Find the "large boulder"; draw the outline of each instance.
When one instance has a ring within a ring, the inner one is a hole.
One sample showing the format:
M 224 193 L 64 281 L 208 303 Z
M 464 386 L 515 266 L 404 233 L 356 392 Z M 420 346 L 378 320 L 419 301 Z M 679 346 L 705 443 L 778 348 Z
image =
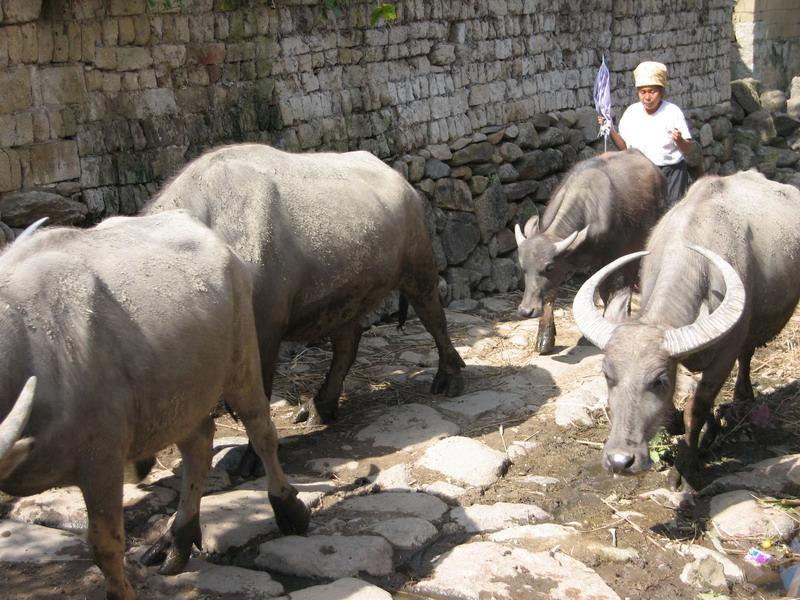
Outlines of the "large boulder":
M 760 101 L 760 82 L 752 78 L 746 78 L 737 80 L 731 81 L 731 97 L 744 111 L 746 115 L 762 109 Z
M 83 221 L 87 215 L 88 209 L 86 205 L 48 190 L 38 189 L 30 189 L 5 194 L 0 201 L 0 213 L 4 222 L 11 227 L 25 227 L 44 217 L 48 217 L 48 225 L 71 225 Z

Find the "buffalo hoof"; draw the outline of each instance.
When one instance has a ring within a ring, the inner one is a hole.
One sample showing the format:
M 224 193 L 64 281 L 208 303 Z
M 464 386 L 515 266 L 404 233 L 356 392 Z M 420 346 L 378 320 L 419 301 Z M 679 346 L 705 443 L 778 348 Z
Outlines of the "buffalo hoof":
M 190 557 L 193 544 L 202 550 L 202 542 L 199 519 L 197 516 L 181 528 L 170 529 L 145 552 L 141 559 L 142 564 L 149 566 L 161 563 L 158 572 L 163 575 L 174 575 L 182 572 Z
M 302 405 L 295 413 L 292 418 L 292 422 L 296 424 L 304 422 L 309 426 L 328 424 L 334 421 L 336 417 L 336 411 L 319 411 L 312 405 Z
M 443 371 L 439 370 L 434 377 L 431 387 L 431 394 L 435 395 L 443 393 L 448 397 L 454 397 L 460 395 L 464 389 L 464 382 L 463 378 L 460 374 L 454 375 L 449 375 Z
M 294 488 L 288 498 L 282 499 L 276 496 L 269 494 L 269 499 L 273 509 L 277 523 L 281 532 L 285 535 L 299 535 L 303 534 L 307 531 L 310 521 L 310 511 L 306 505 L 297 496 L 297 490 Z
M 535 345 L 535 350 L 541 354 L 547 354 L 553 351 L 555 345 L 556 329 L 554 325 L 550 327 L 541 327 L 541 324 L 537 333 L 537 337 Z
M 297 410 L 292 417 L 292 422 L 295 424 L 307 421 L 309 417 L 310 413 L 309 409 L 304 405 Z
M 247 479 L 264 476 L 266 473 L 263 463 L 250 442 L 249 441 L 241 457 L 238 468 L 238 473 L 240 477 Z
M 161 575 L 175 575 L 182 572 L 190 557 L 191 551 L 191 541 L 184 548 L 180 548 L 173 538 L 171 532 L 168 532 L 153 545 L 142 557 L 140 562 L 146 566 L 152 566 L 158 564 L 162 564 L 158 571 Z

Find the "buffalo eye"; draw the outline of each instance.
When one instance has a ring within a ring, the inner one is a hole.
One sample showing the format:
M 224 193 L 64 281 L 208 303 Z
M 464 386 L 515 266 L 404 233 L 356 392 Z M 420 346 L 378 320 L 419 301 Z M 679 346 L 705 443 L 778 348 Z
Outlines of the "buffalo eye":
M 554 264 L 550 263 L 551 264 L 546 265 L 545 270 L 546 273 L 548 273 L 552 272 L 554 268 Z
M 617 379 L 615 375 L 612 370 L 608 369 L 604 369 L 603 371 L 608 387 L 611 388 L 617 385 Z
M 652 389 L 662 391 L 667 389 L 669 385 L 669 378 L 667 373 L 661 373 L 651 381 L 650 386 Z

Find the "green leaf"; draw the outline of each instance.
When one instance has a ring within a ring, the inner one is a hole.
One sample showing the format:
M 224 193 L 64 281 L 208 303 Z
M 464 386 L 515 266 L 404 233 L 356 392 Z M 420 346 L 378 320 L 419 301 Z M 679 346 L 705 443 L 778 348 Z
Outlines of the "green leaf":
M 370 22 L 371 26 L 375 26 L 378 21 L 382 18 L 386 21 L 389 22 L 396 20 L 397 18 L 396 10 L 394 6 L 387 4 L 382 4 L 373 10 L 370 17 Z

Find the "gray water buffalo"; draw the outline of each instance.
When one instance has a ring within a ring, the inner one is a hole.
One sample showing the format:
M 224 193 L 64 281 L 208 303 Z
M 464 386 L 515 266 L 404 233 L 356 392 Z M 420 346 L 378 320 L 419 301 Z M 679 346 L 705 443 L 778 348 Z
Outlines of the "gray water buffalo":
M 252 306 L 252 282 L 248 266 L 215 234 L 182 210 L 141 218 L 112 218 L 89 230 L 53 228 L 11 245 L 0 257 L 0 418 L 0 490 L 15 496 L 33 495 L 55 486 L 78 485 L 88 511 L 88 542 L 93 557 L 106 579 L 108 599 L 130 600 L 136 597 L 123 569 L 125 534 L 123 524 L 122 495 L 125 464 L 149 457 L 171 443 L 176 443 L 183 457 L 183 479 L 177 515 L 169 531 L 149 549 L 142 562 L 162 565 L 159 572 L 170 575 L 183 569 L 193 545 L 201 546 L 199 508 L 204 480 L 211 464 L 214 423 L 211 413 L 221 397 L 243 423 L 269 474 L 268 495 L 283 533 L 305 532 L 310 513 L 286 479 L 277 460 L 277 438 L 263 390 Z
M 800 191 L 791 186 L 771 182 L 756 172 L 744 172 L 725 177 L 707 176 L 694 183 L 683 200 L 670 210 L 653 230 L 642 261 L 640 310 L 635 319 L 617 325 L 604 320 L 594 308 L 593 296 L 596 286 L 618 267 L 642 254 L 626 256 L 596 273 L 582 286 L 574 301 L 574 318 L 583 335 L 606 352 L 602 368 L 608 385 L 611 429 L 603 451 L 603 464 L 614 473 L 637 473 L 651 467 L 647 444 L 661 425 L 668 426 L 677 421 L 673 398 L 678 363 L 703 375 L 692 398 L 688 400 L 684 413 L 685 434 L 675 464 L 688 492 L 696 488 L 699 436 L 704 425 L 710 421 L 714 400 L 738 358 L 739 367 L 733 398 L 753 398 L 749 364 L 755 349 L 778 334 L 791 316 L 800 297 Z
M 525 317 L 541 317 L 535 348 L 540 353 L 548 353 L 554 348 L 556 332 L 553 317 L 553 308 L 559 289 L 569 270 L 604 265 L 621 256 L 643 248 L 649 232 L 661 215 L 666 196 L 666 181 L 658 168 L 637 150 L 630 149 L 622 152 L 609 152 L 580 162 L 571 169 L 554 192 L 541 219 L 537 216 L 530 218 L 522 230 L 518 224 L 515 229 L 519 261 L 525 277 L 525 290 L 518 312 Z M 604 304 L 608 307 L 609 298 L 619 292 L 625 294 L 618 301 L 627 312 L 631 288 L 637 281 L 638 263 L 627 265 L 623 271 L 623 280 L 606 280 L 599 291 Z
M 455 396 L 463 391 L 462 361 L 449 338 L 445 316 L 438 289 L 438 275 L 422 199 L 401 175 L 368 152 L 293 154 L 255 143 L 218 148 L 196 159 L 169 183 L 145 210 L 148 214 L 184 207 L 218 233 L 252 266 L 254 281 L 254 305 L 265 389 L 270 396 L 281 340 L 310 341 L 329 336 L 333 346 L 332 362 L 325 380 L 312 401 L 295 414 L 296 422 L 307 418 L 310 425 L 334 419 L 345 375 L 355 359 L 362 332 L 362 319 L 395 288 L 408 300 L 435 341 L 440 360 L 430 391 Z M 405 299 L 401 303 L 401 324 L 404 314 Z

